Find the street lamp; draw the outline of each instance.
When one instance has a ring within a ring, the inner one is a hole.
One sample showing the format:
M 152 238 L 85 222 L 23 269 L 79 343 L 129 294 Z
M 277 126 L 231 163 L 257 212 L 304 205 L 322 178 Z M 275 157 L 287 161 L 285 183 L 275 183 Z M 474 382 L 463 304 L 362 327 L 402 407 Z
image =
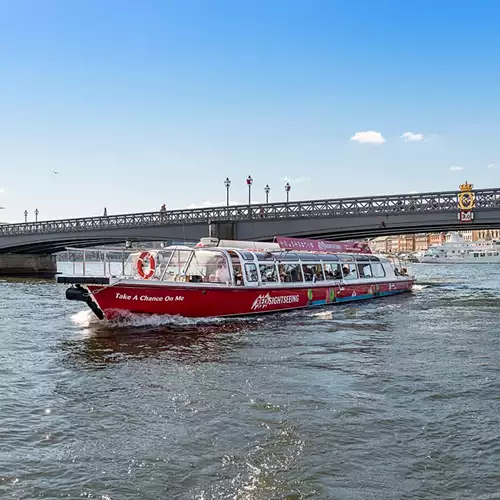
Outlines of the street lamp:
M 25 223 L 27 223 L 28 212 L 26 209 L 24 212 Z
M 224 184 L 226 188 L 226 203 L 229 208 L 229 190 L 231 183 L 230 179 L 227 177 L 224 183 Z
M 287 182 L 285 186 L 286 196 L 286 200 L 288 204 L 289 201 L 289 194 L 291 187 L 289 183 Z
M 269 185 L 266 185 L 264 189 L 266 196 L 266 204 L 268 204 L 269 200 L 269 195 L 270 189 Z
M 35 209 L 35 222 L 39 221 L 38 220 L 39 209 L 38 211 L 38 209 Z
M 251 202 L 251 188 L 253 181 L 252 177 L 249 175 L 246 180 L 248 187 L 248 203 L 250 206 Z

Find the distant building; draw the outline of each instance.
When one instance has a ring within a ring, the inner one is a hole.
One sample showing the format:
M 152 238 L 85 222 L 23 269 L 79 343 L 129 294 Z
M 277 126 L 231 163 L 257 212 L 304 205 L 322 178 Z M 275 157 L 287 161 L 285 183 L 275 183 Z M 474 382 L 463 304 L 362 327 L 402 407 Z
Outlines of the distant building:
M 415 236 L 412 234 L 408 234 L 406 235 L 402 235 L 397 237 L 397 252 L 400 253 L 409 253 L 414 251 L 415 247 Z
M 428 249 L 430 240 L 430 235 L 427 233 L 419 233 L 415 235 L 415 242 L 414 251 L 416 252 L 426 250 Z
M 432 245 L 438 245 L 443 243 L 446 241 L 446 237 L 447 233 L 445 232 L 441 232 L 439 233 L 431 233 L 429 236 L 429 244 Z
M 484 241 L 495 240 L 500 239 L 500 230 L 498 229 L 491 229 L 487 230 L 477 230 L 471 231 L 472 235 L 472 241 L 476 241 L 480 240 Z
M 370 247 L 374 253 L 409 253 L 427 250 L 430 245 L 438 245 L 450 240 L 454 233 L 450 232 L 440 232 L 438 233 L 422 233 L 392 236 L 382 236 L 375 238 L 370 241 Z M 479 230 L 459 231 L 455 232 L 466 241 L 479 241 L 500 240 L 500 229 L 492 229 L 488 230 Z
M 391 236 L 380 236 L 382 237 L 377 237 L 372 240 L 369 244 L 371 250 L 375 253 L 389 253 L 392 247 Z

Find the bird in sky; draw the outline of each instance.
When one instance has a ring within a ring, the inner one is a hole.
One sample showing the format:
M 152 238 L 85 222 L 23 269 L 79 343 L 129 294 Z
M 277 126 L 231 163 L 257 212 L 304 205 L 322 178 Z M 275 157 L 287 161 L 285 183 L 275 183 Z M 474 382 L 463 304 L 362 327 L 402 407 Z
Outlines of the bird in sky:
M 52 172 L 57 175 L 60 173 L 58 172 L 53 170 Z

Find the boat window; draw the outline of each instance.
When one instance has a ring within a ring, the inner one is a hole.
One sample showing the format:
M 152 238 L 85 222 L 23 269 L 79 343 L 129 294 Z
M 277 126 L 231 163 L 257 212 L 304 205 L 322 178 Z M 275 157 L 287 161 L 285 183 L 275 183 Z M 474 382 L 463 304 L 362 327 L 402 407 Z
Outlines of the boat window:
M 272 253 L 268 252 L 255 252 L 256 258 L 257 256 L 258 261 L 274 261 L 275 259 L 275 257 Z
M 245 268 L 246 280 L 249 282 L 257 282 L 258 280 L 258 276 L 257 267 L 255 264 L 251 263 L 247 263 L 245 264 Z
M 284 253 L 282 252 L 278 254 L 275 254 L 276 258 L 280 261 L 293 261 L 295 262 L 299 260 L 298 257 L 299 256 L 295 253 L 286 252 Z
M 369 257 L 365 255 L 356 255 L 356 260 L 359 261 L 368 261 L 369 259 Z
M 319 261 L 320 259 L 319 255 L 312 253 L 299 253 L 298 255 L 301 261 Z
M 324 263 L 324 266 L 325 276 L 327 280 L 337 279 L 341 279 L 342 277 L 341 270 L 341 266 L 340 264 L 328 263 Z
M 172 256 L 169 262 L 162 279 L 166 281 L 175 281 L 179 279 L 180 275 L 184 273 L 185 266 L 190 256 L 194 251 L 190 249 L 173 249 Z
M 238 286 L 244 285 L 243 278 L 242 269 L 242 265 L 238 253 L 233 250 L 229 250 L 228 253 L 230 257 L 231 261 L 234 279 L 234 284 Z
M 368 263 L 359 263 L 357 264 L 358 270 L 358 274 L 360 278 L 371 278 L 372 276 L 372 272 L 371 265 Z
M 303 282 L 302 270 L 299 263 L 292 263 L 288 264 L 279 264 L 278 267 L 280 279 L 281 282 Z
M 302 265 L 304 277 L 305 281 L 315 281 L 324 280 L 324 278 L 321 264 L 303 263 Z
M 384 278 L 386 274 L 382 264 L 379 262 L 376 263 L 374 262 L 371 263 L 372 272 L 373 276 L 379 278 Z
M 231 281 L 231 275 L 226 256 L 222 253 L 218 251 L 208 250 L 196 250 L 186 270 L 186 281 L 193 282 L 204 282 L 227 283 Z
M 274 282 L 278 282 L 278 277 L 276 267 L 274 263 L 259 263 L 259 269 L 261 277 L 262 283 Z
M 172 249 L 166 249 L 158 252 L 156 256 L 156 261 L 157 265 L 156 270 L 156 275 L 160 278 L 167 267 L 170 259 L 172 255 Z
M 254 260 L 254 255 L 250 252 L 244 251 L 240 251 L 240 254 L 244 260 L 246 260 L 250 261 Z
M 306 282 L 314 280 L 313 279 L 313 273 L 310 265 L 304 264 L 302 264 L 302 268 L 304 279 Z
M 321 255 L 321 260 L 324 262 L 334 261 L 338 261 L 339 260 L 339 256 L 332 254 L 323 254 L 325 255 Z
M 344 254 L 340 256 L 340 260 L 344 262 L 350 262 L 354 261 L 354 257 L 352 255 L 348 255 Z
M 356 264 L 352 263 L 344 264 L 343 263 L 342 269 L 344 277 L 344 280 L 351 280 L 358 279 L 357 267 Z

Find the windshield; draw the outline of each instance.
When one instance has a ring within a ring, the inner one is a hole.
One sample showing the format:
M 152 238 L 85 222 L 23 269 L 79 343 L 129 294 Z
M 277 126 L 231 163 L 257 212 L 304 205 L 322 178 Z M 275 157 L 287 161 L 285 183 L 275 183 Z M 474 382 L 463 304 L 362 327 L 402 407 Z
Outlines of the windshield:
M 225 283 L 230 281 L 230 274 L 226 257 L 223 253 L 219 251 L 199 249 L 195 251 L 193 256 L 186 271 L 186 275 L 190 281 L 215 282 Z

